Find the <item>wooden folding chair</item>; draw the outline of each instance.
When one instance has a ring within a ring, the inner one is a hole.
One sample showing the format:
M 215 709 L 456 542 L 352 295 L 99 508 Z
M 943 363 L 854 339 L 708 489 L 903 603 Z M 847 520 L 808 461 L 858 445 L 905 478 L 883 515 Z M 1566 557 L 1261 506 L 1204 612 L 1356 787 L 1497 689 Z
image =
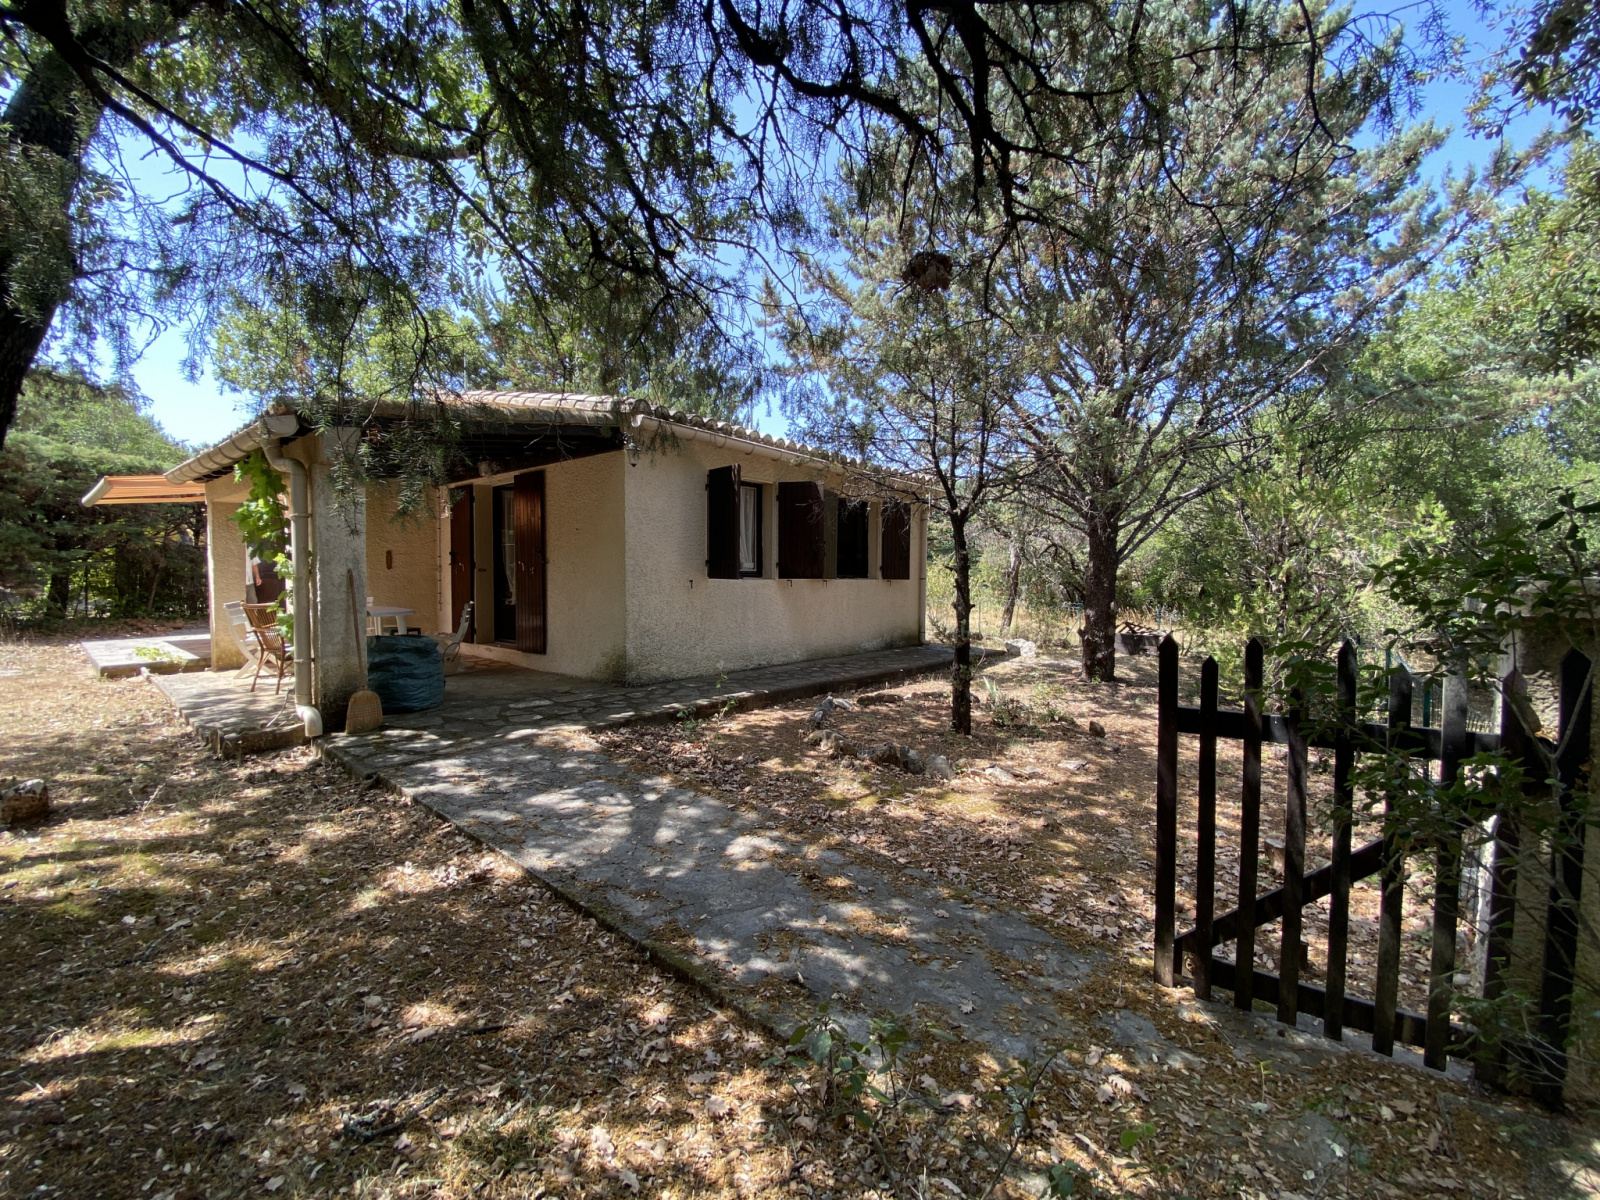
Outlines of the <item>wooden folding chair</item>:
M 275 695 L 280 691 L 283 677 L 292 662 L 292 650 L 285 642 L 277 620 L 279 606 L 274 602 L 242 605 L 250 626 L 250 631 L 261 651 L 250 691 L 254 692 L 262 669 L 269 666 L 276 668 Z

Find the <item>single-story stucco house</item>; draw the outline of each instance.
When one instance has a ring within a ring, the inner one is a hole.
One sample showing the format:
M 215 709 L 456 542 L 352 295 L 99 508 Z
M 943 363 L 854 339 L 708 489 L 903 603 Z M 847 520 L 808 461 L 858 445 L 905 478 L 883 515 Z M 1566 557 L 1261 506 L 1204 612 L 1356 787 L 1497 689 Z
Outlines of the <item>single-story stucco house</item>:
M 249 490 L 234 468 L 259 448 L 284 475 L 307 583 L 295 593 L 297 642 L 311 646 L 309 677 L 296 690 L 329 730 L 342 727 L 345 704 L 359 684 L 358 629 L 350 595 L 411 611 L 407 624 L 428 634 L 455 628 L 469 599 L 475 614 L 463 654 L 566 675 L 632 684 L 923 643 L 924 638 L 926 522 L 915 479 L 866 480 L 858 465 L 818 449 L 694 415 L 616 397 L 527 392 L 470 392 L 446 398 L 460 427 L 446 486 L 433 489 L 412 516 L 397 515 L 400 481 L 373 479 L 353 497 L 335 495 L 339 442 L 367 435 L 359 429 L 317 433 L 286 403 L 166 473 L 172 485 L 204 485 L 209 545 L 209 592 L 213 669 L 241 663 L 223 604 L 247 598 L 247 551 L 233 515 Z M 378 407 L 369 429 L 401 419 L 401 410 Z

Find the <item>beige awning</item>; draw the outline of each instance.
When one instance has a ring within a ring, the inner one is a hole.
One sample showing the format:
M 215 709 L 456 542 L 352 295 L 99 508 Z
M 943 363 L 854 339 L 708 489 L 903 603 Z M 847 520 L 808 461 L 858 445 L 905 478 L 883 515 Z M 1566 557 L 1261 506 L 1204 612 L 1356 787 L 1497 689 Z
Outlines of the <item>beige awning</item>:
M 203 501 L 205 497 L 205 483 L 173 483 L 162 474 L 102 477 L 81 500 L 82 505 L 87 507 L 103 504 L 140 504 L 181 503 Z

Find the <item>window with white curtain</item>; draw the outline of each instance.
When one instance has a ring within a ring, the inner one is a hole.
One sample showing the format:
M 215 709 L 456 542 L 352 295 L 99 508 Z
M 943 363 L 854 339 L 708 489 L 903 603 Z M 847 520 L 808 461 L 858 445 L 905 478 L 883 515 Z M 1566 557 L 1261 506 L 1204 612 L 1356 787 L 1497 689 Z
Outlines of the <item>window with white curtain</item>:
M 741 575 L 757 576 L 761 574 L 761 500 L 760 486 L 756 484 L 742 484 L 739 490 L 739 570 Z

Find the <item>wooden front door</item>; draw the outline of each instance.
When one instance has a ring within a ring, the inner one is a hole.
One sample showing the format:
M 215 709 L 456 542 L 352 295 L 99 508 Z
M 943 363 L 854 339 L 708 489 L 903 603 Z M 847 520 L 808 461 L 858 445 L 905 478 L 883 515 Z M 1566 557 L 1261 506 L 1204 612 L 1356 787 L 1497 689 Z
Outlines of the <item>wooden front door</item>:
M 460 490 L 450 509 L 450 544 L 449 557 L 451 612 L 449 628 L 452 632 L 459 627 L 464 607 L 473 598 L 474 578 L 473 523 L 473 490 L 468 487 Z M 475 628 L 468 631 L 466 640 L 475 640 Z
M 542 470 L 517 475 L 514 482 L 514 511 L 516 570 L 515 580 L 516 598 L 515 642 L 518 650 L 543 654 L 546 647 L 545 475 Z

